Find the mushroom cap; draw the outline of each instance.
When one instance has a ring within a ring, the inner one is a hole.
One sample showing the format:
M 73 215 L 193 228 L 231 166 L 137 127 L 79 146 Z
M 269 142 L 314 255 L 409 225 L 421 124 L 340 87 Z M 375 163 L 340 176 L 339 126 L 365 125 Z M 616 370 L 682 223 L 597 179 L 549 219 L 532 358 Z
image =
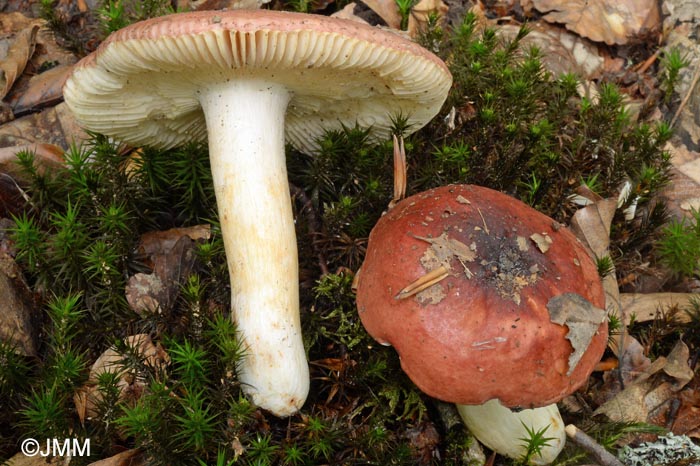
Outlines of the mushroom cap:
M 370 235 L 367 253 L 358 278 L 357 303 L 360 318 L 367 331 L 380 343 L 393 345 L 400 357 L 402 367 L 415 384 L 427 394 L 445 401 L 468 405 L 499 399 L 504 406 L 528 408 L 544 406 L 558 401 L 585 383 L 608 343 L 604 291 L 594 262 L 573 234 L 555 221 L 514 198 L 490 189 L 469 185 L 451 185 L 417 194 L 402 201 L 380 219 Z M 413 296 L 398 300 L 396 295 L 408 285 L 441 266 L 448 270 L 448 276 Z
M 376 139 L 388 137 L 391 124 L 390 117 L 399 114 L 409 117 L 412 131 L 421 128 L 438 112 L 448 93 L 452 78 L 445 64 L 426 49 L 392 32 L 352 21 L 315 15 L 262 10 L 235 10 L 231 11 L 206 11 L 174 14 L 135 23 L 110 35 L 95 52 L 79 62 L 64 87 L 64 99 L 77 118 L 87 129 L 106 134 L 127 142 L 169 148 L 193 140 L 206 141 L 207 132 L 196 91 L 211 84 L 246 78 L 285 85 L 292 96 L 286 116 L 286 139 L 301 151 L 312 152 L 317 148 L 316 140 L 326 130 L 350 126 L 373 127 Z

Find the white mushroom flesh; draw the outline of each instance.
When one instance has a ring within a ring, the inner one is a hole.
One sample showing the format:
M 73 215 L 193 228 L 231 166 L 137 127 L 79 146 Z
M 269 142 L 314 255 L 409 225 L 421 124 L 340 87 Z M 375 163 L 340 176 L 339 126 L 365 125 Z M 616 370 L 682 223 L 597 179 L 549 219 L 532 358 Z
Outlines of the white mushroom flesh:
M 540 432 L 545 429 L 543 436 L 549 438 L 538 454 L 533 455 L 530 462 L 536 465 L 546 465 L 552 463 L 564 447 L 566 434 L 564 428 L 564 424 L 556 404 L 533 409 L 525 409 L 518 412 L 514 412 L 500 404 L 499 400 L 491 400 L 481 405 L 457 405 L 460 416 L 471 433 L 483 444 L 497 453 L 515 459 L 522 459 L 527 451 L 527 440 L 530 436 L 528 429 L 532 432 Z
M 309 373 L 302 339 L 299 312 L 297 247 L 285 162 L 284 116 L 290 97 L 285 87 L 259 80 L 236 80 L 229 83 L 205 85 L 199 91 L 201 105 L 206 118 L 212 173 L 232 290 L 232 313 L 246 350 L 238 372 L 243 389 L 255 403 L 279 416 L 289 416 L 298 410 L 305 401 L 309 388 Z

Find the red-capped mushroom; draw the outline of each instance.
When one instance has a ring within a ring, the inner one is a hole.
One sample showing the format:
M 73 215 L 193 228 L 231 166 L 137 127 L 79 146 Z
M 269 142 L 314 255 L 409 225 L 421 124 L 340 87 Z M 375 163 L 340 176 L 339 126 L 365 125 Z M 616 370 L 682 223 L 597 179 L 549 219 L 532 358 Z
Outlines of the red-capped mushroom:
M 77 64 L 63 91 L 66 102 L 80 123 L 89 129 L 129 143 L 168 148 L 193 140 L 208 140 L 214 185 L 232 287 L 232 314 L 247 350 L 238 372 L 243 387 L 257 405 L 283 417 L 294 413 L 304 404 L 309 388 L 309 374 L 301 334 L 298 295 L 298 260 L 293 216 L 286 171 L 285 140 L 308 154 L 317 150 L 317 139 L 327 130 L 356 125 L 372 128 L 376 140 L 390 136 L 391 115 L 406 115 L 413 131 L 421 128 L 438 112 L 451 85 L 451 76 L 441 59 L 416 44 L 393 33 L 356 22 L 320 16 L 261 10 L 195 12 L 171 15 L 140 22 L 114 33 L 92 54 Z
M 564 443 L 564 426 L 554 404 L 585 383 L 608 343 L 604 291 L 594 262 L 575 236 L 563 226 L 521 202 L 495 190 L 469 185 L 453 185 L 426 191 L 403 200 L 380 219 L 370 236 L 366 257 L 358 277 L 357 302 L 360 317 L 366 329 L 378 342 L 396 347 L 404 370 L 418 387 L 430 396 L 458 404 L 464 419 L 477 438 L 496 451 L 516 458 L 522 454 L 522 439 L 528 436 L 520 421 L 536 431 L 550 425 L 544 436 L 555 438 L 539 459 L 544 464 L 556 457 Z M 511 416 L 511 411 L 505 407 L 525 409 L 519 418 L 493 418 L 491 412 L 500 410 Z M 472 415 L 470 405 L 476 405 Z

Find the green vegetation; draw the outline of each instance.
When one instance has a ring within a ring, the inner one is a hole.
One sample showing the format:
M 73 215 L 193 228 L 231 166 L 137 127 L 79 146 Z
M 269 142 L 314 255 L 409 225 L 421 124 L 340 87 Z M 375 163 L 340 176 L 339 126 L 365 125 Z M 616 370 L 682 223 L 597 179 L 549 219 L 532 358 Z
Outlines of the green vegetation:
M 519 462 L 524 465 L 529 465 L 533 459 L 541 455 L 542 449 L 550 445 L 550 442 L 557 439 L 553 437 L 546 437 L 545 435 L 550 426 L 547 426 L 539 430 L 535 430 L 534 428 L 528 426 L 523 423 L 523 426 L 526 430 L 528 436 L 520 439 L 525 447 L 525 452 Z
M 689 221 L 684 218 L 679 221 L 672 221 L 663 228 L 662 232 L 662 236 L 658 245 L 658 252 L 663 263 L 667 266 L 675 273 L 681 276 L 691 277 L 700 275 L 700 211 L 693 211 L 693 219 Z
M 661 61 L 661 75 L 660 73 L 661 88 L 664 93 L 664 104 L 670 104 L 675 94 L 675 90 L 680 76 L 680 71 L 690 65 L 690 61 L 687 56 L 682 56 L 680 51 L 676 46 L 663 54 Z
M 347 128 L 327 133 L 320 141 L 320 152 L 313 157 L 288 149 L 288 169 L 297 215 L 304 336 L 312 371 L 311 395 L 301 414 L 282 421 L 257 410 L 242 396 L 234 370 L 245 352 L 229 319 L 229 282 L 217 218 L 206 147 L 191 145 L 167 152 L 150 149 L 126 150 L 98 134 L 66 153 L 66 169 L 51 173 L 39 172 L 30 153 L 20 156 L 28 199 L 12 230 L 17 259 L 41 307 L 39 358 L 18 357 L 9 345 L 0 342 L 0 458 L 12 454 L 20 438 L 64 436 L 93 439 L 93 461 L 120 448 L 138 447 L 153 465 L 192 465 L 428 464 L 434 447 L 446 464 L 461 464 L 470 440 L 460 426 L 443 429 L 434 401 L 419 392 L 402 372 L 394 350 L 377 345 L 363 330 L 356 311 L 351 282 L 364 256 L 368 234 L 392 197 L 392 142 L 372 144 L 368 129 Z M 478 30 L 475 17 L 470 15 L 453 31 L 442 31 L 432 21 L 422 39 L 448 61 L 456 82 L 442 113 L 426 128 L 406 138 L 410 194 L 447 183 L 477 183 L 507 192 L 565 223 L 577 208 L 568 200 L 581 183 L 603 197 L 616 197 L 623 183 L 630 183 L 630 194 L 614 220 L 611 256 L 598 260 L 599 273 L 625 275 L 656 250 L 662 262 L 680 274 L 697 273 L 682 255 L 699 222 L 665 225 L 665 210 L 655 194 L 668 182 L 669 156 L 661 149 L 671 134 L 668 126 L 632 122 L 614 85 L 603 84 L 596 99 L 578 96 L 576 76 L 553 77 L 543 69 L 540 51 L 520 46 L 527 29 L 506 41 L 494 29 Z M 129 308 L 124 291 L 131 275 L 152 272 L 154 265 L 138 249 L 139 238 L 145 232 L 201 224 L 211 224 L 211 239 L 195 241 L 193 265 L 179 280 L 178 295 L 157 311 L 139 315 Z M 106 372 L 89 382 L 99 395 L 90 419 L 80 420 L 72 396 L 87 382 L 91 363 L 110 346 L 121 354 L 120 370 Z M 131 3 L 106 1 L 101 9 L 106 30 L 165 11 L 152 1 L 137 11 Z M 153 364 L 142 350 L 124 344 L 125 336 L 146 333 L 170 358 L 162 364 Z M 433 423 L 440 431 L 440 443 L 428 448 L 415 438 Z M 530 433 L 527 462 L 547 440 L 544 431 Z M 405 133 L 405 120 L 397 116 L 394 133 Z M 123 375 L 133 382 L 126 393 L 120 388 Z M 622 211 L 635 205 L 634 217 L 626 220 Z

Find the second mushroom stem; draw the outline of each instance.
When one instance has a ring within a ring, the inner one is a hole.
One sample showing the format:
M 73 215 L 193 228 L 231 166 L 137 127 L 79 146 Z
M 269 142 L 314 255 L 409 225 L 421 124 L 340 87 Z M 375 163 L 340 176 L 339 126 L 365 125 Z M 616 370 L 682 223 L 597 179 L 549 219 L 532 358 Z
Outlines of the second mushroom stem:
M 245 348 L 245 354 L 237 372 L 244 390 L 255 404 L 279 416 L 290 416 L 303 405 L 309 390 L 309 371 L 302 340 L 299 311 L 297 248 L 293 215 L 286 170 L 284 123 L 286 109 L 290 98 L 286 88 L 277 84 L 246 79 L 212 84 L 200 89 L 199 94 L 207 125 L 211 166 L 222 233 L 230 275 L 232 315 Z

